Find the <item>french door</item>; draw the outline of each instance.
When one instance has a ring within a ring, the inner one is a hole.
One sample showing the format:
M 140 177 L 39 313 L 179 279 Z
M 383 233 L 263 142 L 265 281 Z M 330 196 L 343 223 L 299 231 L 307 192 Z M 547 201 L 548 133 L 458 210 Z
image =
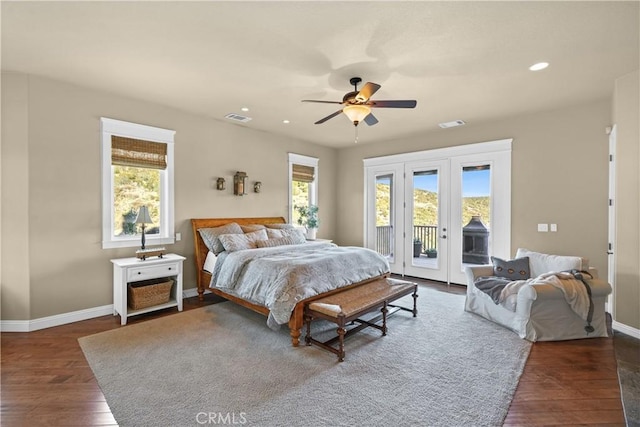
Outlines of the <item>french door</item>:
M 465 266 L 489 263 L 491 254 L 509 259 L 510 250 L 510 140 L 507 140 L 365 160 L 366 203 L 365 222 L 365 245 L 387 256 L 393 273 L 452 283 L 465 284 Z
M 403 265 L 404 269 L 403 274 L 416 277 L 422 277 L 440 281 L 448 281 L 448 260 L 449 256 L 448 241 L 449 226 L 448 221 L 449 199 L 451 191 L 449 180 L 449 162 L 445 160 L 410 162 L 404 165 L 404 236 L 405 254 Z

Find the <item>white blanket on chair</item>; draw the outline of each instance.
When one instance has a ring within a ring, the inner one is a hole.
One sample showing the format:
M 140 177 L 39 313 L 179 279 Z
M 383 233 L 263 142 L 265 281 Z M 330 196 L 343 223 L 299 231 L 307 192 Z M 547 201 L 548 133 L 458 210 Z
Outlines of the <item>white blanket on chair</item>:
M 555 287 L 562 291 L 565 299 L 575 313 L 579 315 L 582 319 L 586 320 L 588 315 L 590 304 L 590 299 L 584 284 L 570 273 L 566 272 L 550 272 L 531 279 L 514 281 L 507 284 L 502 291 L 500 297 L 500 304 L 510 310 L 515 312 L 518 292 L 521 287 L 527 284 L 534 285 L 550 285 Z

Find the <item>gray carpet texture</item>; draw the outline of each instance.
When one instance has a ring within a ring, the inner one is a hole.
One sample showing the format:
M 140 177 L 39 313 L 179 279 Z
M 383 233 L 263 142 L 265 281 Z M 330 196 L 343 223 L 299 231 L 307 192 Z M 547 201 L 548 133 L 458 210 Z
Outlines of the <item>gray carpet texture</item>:
M 190 426 L 224 424 L 259 426 L 497 426 L 502 425 L 532 345 L 506 329 L 463 311 L 464 296 L 419 287 L 418 318 L 401 311 L 389 319 L 387 337 L 370 327 L 346 339 L 346 360 L 339 364 L 335 355 L 314 346 L 291 347 L 287 327 L 275 332 L 266 326 L 266 318 L 229 302 L 217 304 L 81 338 L 79 342 L 118 423 L 122 426 Z M 325 322 L 314 322 L 314 335 L 335 331 L 335 325 Z M 398 301 L 410 307 L 411 296 Z
M 617 362 L 617 369 L 620 385 L 621 394 L 627 427 L 640 427 L 640 341 L 636 338 L 625 334 L 618 331 L 614 331 L 614 345 Z

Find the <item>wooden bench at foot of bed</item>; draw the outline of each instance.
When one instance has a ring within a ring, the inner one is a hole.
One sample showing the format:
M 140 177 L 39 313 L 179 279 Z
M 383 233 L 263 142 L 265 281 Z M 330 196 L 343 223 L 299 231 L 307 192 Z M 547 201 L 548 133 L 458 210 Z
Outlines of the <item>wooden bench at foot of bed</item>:
M 344 348 L 344 338 L 368 326 L 381 330 L 383 336 L 387 334 L 386 318 L 390 315 L 388 307 L 394 307 L 394 311 L 401 310 L 413 312 L 413 317 L 417 317 L 417 285 L 412 282 L 388 278 L 381 278 L 357 287 L 342 291 L 326 297 L 314 300 L 305 305 L 304 318 L 307 327 L 305 339 L 307 345 L 315 344 L 337 355 L 340 362 L 344 360 L 345 353 Z M 322 342 L 311 338 L 311 322 L 318 318 L 327 320 L 338 325 L 337 331 L 338 335 L 330 340 Z M 397 306 L 389 303 L 409 294 L 413 295 L 413 309 Z M 382 325 L 376 324 L 380 317 L 368 320 L 359 319 L 363 315 L 378 309 L 381 311 Z M 357 322 L 359 325 L 347 331 L 344 326 L 352 322 Z M 339 343 L 337 349 L 331 345 L 336 339 Z

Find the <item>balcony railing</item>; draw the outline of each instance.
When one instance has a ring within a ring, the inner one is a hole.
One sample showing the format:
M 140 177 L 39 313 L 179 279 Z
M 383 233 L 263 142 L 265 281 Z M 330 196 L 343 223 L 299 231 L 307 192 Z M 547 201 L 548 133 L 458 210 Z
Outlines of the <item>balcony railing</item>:
M 413 226 L 413 231 L 412 242 L 416 239 L 421 240 L 423 251 L 430 248 L 438 249 L 437 225 L 429 225 L 419 226 Z M 376 226 L 376 251 L 383 255 L 388 256 L 393 254 L 393 226 Z

